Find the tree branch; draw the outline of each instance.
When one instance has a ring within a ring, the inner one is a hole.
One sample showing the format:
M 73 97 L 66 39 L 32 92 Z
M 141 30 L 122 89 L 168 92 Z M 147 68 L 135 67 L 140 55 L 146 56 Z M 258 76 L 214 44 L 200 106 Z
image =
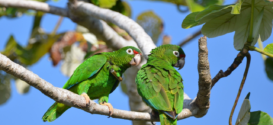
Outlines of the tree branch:
M 111 41 L 113 45 L 118 44 L 121 42 L 123 47 L 125 44 L 124 39 L 119 36 L 104 22 L 97 19 L 102 19 L 109 22 L 113 23 L 128 32 L 138 45 L 146 57 L 155 46 L 151 39 L 144 31 L 139 25 L 129 18 L 118 13 L 107 9 L 102 9 L 98 7 L 88 3 L 80 2 L 73 1 L 73 3 L 69 3 L 69 11 L 63 12 L 66 9 L 56 8 L 63 11 L 55 11 L 49 8 L 54 8 L 44 3 L 32 1 L 16 0 L 8 1 L 4 0 L 0 0 L 0 6 L 7 5 L 5 6 L 19 7 L 31 9 L 57 14 L 71 18 L 73 21 L 78 23 L 86 27 L 90 30 L 99 30 L 96 35 L 102 35 L 102 37 L 109 42 Z M 108 115 L 108 107 L 99 105 L 92 101 L 91 101 L 89 106 L 85 107 L 85 99 L 82 97 L 67 90 L 55 87 L 50 84 L 31 72 L 19 65 L 14 63 L 4 56 L 0 54 L 0 68 L 9 73 L 25 81 L 56 101 L 64 104 L 82 109 L 90 113 L 100 114 L 104 115 Z M 203 108 L 203 104 L 209 104 L 209 95 L 206 91 L 200 90 L 196 99 L 197 100 L 192 100 L 184 93 L 184 106 L 182 112 L 178 115 L 178 119 L 188 118 L 186 117 L 194 116 L 198 117 L 206 114 L 202 113 L 203 109 L 208 110 L 208 105 Z M 114 109 L 113 117 L 132 120 L 156 121 L 160 120 L 156 116 L 152 116 L 148 113 L 144 113 Z M 199 49 L 204 49 L 199 51 L 199 55 L 203 55 L 204 58 L 199 59 L 199 69 L 200 73 L 207 72 L 208 74 L 199 74 L 203 77 L 208 77 L 209 71 L 207 57 L 207 51 L 202 50 L 207 50 L 206 43 L 200 40 L 200 45 Z M 199 85 L 210 86 L 208 82 L 200 83 L 203 78 L 199 78 Z M 28 6 L 29 4 L 36 4 L 41 7 Z M 207 62 L 203 64 L 202 61 Z
M 198 36 L 202 34 L 201 32 L 201 28 L 200 30 L 189 36 L 178 45 L 182 47 L 183 46 Z
M 107 106 L 103 106 L 98 104 L 91 100 L 89 106 L 86 106 L 85 98 L 81 96 L 64 89 L 55 87 L 41 78 L 37 75 L 21 66 L 13 62 L 5 56 L 1 54 L 0 55 L 0 69 L 8 73 L 13 75 L 18 78 L 22 79 L 30 85 L 36 88 L 49 97 L 53 99 L 58 102 L 63 103 L 67 105 L 81 109 L 93 114 L 99 114 L 108 116 L 109 114 L 109 110 Z M 151 120 L 155 121 L 159 121 L 159 119 L 153 116 L 152 116 L 148 113 L 143 113 L 131 111 L 127 111 L 116 109 L 114 109 L 112 117 L 117 118 L 132 120 L 138 120 L 151 121 Z M 183 96 L 185 96 L 184 107 L 183 111 L 179 114 L 178 119 L 182 119 L 188 117 L 192 115 L 196 108 L 192 107 L 191 104 L 192 100 L 186 95 Z
M 126 31 L 134 40 L 147 58 L 147 56 L 153 48 L 157 48 L 156 47 L 149 35 L 146 33 L 145 32 L 140 25 L 139 25 L 131 19 L 117 12 L 112 11 L 108 9 L 106 9 L 100 8 L 94 5 L 80 1 L 78 1 L 78 2 L 74 4 L 70 4 L 70 9 L 79 13 L 100 19 L 104 20 L 105 21 L 113 23 Z
M 62 8 L 51 6 L 48 5 L 48 4 L 40 2 L 34 1 L 17 0 L 0 0 L 0 6 L 7 7 L 11 7 L 22 8 L 31 9 L 44 12 L 53 14 L 61 16 L 68 17 L 69 15 L 67 10 Z
M 119 49 L 125 46 L 137 46 L 135 42 L 131 40 L 132 41 L 127 41 L 120 36 L 109 26 L 103 21 L 89 16 L 83 15 L 77 15 L 76 12 L 70 11 L 70 10 L 57 7 L 51 6 L 46 3 L 39 2 L 35 1 L 17 0 L 0 0 L 0 6 L 7 7 L 12 7 L 30 9 L 58 15 L 69 18 L 75 22 L 89 29 L 89 31 L 96 35 L 98 38 L 106 42 L 108 46 L 113 48 L 114 49 Z
M 210 102 L 209 102 L 211 86 L 212 82 L 211 81 L 210 69 L 209 66 L 208 57 L 207 40 L 206 36 L 199 38 L 199 50 L 198 59 L 199 57 L 198 63 L 199 81 L 199 89 L 196 100 L 196 103 L 200 110 L 195 116 L 196 117 L 200 117 L 204 116 L 207 112 L 210 106 Z

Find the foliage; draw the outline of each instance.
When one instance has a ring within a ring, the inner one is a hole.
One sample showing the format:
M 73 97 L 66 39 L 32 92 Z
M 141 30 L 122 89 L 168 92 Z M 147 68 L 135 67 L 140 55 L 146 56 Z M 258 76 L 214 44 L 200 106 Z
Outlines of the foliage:
M 252 37 L 250 41 L 252 41 L 251 44 L 252 45 L 256 44 L 259 34 L 263 42 L 271 35 L 272 29 L 272 21 L 273 13 L 271 13 L 273 5 L 273 3 L 262 0 L 255 0 L 255 3 L 252 3 L 251 0 L 240 0 L 237 4 L 219 6 L 221 5 L 213 5 L 202 11 L 189 14 L 184 20 L 182 24 L 182 27 L 187 29 L 205 23 L 202 28 L 202 33 L 208 37 L 213 38 L 211 37 L 215 37 L 229 33 L 235 31 L 234 42 L 234 47 L 238 50 L 242 49 L 248 38 L 250 36 Z M 251 27 L 254 28 L 250 34 Z M 254 21 L 253 25 L 249 24 Z
M 204 10 L 205 8 L 211 5 L 217 4 L 218 5 L 222 5 L 224 1 L 225 0 L 149 0 L 152 1 L 158 1 L 172 3 L 177 5 L 178 6 L 187 6 L 191 12 L 196 12 Z
M 163 28 L 163 23 L 161 18 L 152 11 L 147 11 L 145 12 L 144 12 L 139 15 L 138 16 L 136 22 L 141 26 L 142 26 L 146 33 L 151 36 L 151 37 L 155 44 L 157 43 L 158 39 L 158 38 L 162 32 Z
M 267 113 L 260 111 L 258 111 L 250 112 L 250 100 L 249 102 L 250 93 L 248 93 L 242 105 L 238 116 L 236 121 L 236 125 L 273 125 L 273 118 L 268 115 Z

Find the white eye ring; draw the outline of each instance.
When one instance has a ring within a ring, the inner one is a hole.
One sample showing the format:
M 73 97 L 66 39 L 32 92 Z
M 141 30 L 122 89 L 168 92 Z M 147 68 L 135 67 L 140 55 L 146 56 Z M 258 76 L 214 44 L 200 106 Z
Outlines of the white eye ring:
M 133 54 L 134 54 L 133 50 L 130 48 L 126 50 L 127 53 L 132 55 Z
M 177 51 L 173 51 L 173 54 L 177 57 L 179 57 L 179 52 Z

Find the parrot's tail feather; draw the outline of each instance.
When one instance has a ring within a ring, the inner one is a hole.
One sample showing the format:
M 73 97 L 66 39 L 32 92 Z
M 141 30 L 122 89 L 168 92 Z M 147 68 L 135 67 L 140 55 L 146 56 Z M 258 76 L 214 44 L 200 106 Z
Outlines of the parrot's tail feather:
M 160 121 L 161 125 L 177 125 L 177 119 L 174 119 L 166 115 L 165 113 L 161 112 L 160 111 L 159 118 L 160 116 Z
M 70 108 L 69 106 L 63 105 L 65 104 L 55 102 L 47 111 L 43 116 L 42 118 L 44 122 L 49 121 L 47 122 L 51 122 L 53 121 L 63 114 L 66 110 Z

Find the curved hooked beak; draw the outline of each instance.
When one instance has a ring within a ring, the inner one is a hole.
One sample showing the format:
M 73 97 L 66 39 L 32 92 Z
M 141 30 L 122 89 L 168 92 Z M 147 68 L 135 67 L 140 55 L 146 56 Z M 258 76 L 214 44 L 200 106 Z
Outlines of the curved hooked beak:
M 180 71 L 181 68 L 182 69 L 185 63 L 185 58 L 183 57 L 181 58 L 180 58 L 174 66 L 174 67 L 178 67 Z
M 132 66 L 136 66 L 140 64 L 141 60 L 141 54 L 135 54 L 134 59 L 133 57 L 129 64 Z

